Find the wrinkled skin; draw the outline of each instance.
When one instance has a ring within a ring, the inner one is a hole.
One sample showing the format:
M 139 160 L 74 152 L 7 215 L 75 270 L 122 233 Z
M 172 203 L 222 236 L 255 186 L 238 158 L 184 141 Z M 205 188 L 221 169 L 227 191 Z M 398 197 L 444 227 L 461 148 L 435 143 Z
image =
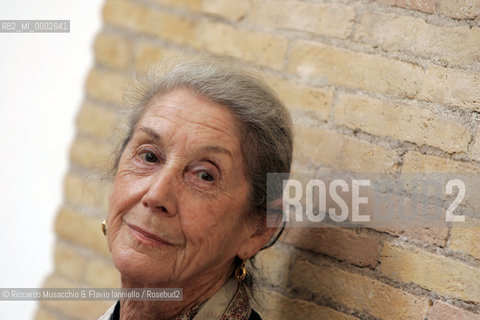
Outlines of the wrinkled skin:
M 274 231 L 264 227 L 260 221 L 256 226 L 245 219 L 249 206 L 247 202 L 250 187 L 245 176 L 245 168 L 238 131 L 234 117 L 227 108 L 198 95 L 193 95 L 188 89 L 175 89 L 153 100 L 137 125 L 132 138 L 127 145 L 121 157 L 109 201 L 110 207 L 108 215 L 108 242 L 114 263 L 121 274 L 123 287 L 175 287 L 184 289 L 184 300 L 180 302 L 130 302 L 122 305 L 122 320 L 136 317 L 151 318 L 167 318 L 206 300 L 222 286 L 233 270 L 232 264 L 235 257 L 250 258 L 268 241 Z

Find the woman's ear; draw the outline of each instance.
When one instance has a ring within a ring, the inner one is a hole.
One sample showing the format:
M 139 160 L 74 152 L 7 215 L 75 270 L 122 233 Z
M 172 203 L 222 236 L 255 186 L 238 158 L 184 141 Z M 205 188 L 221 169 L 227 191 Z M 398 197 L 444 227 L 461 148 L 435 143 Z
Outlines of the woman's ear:
M 276 199 L 268 204 L 266 212 L 254 222 L 255 224 L 249 237 L 239 248 L 237 255 L 242 258 L 249 258 L 253 256 L 271 241 L 278 229 L 282 227 L 283 209 L 283 199 Z
M 283 215 L 283 207 L 284 203 L 282 198 L 278 198 L 269 202 L 267 205 L 266 217 L 266 221 L 265 226 L 268 227 L 273 227 L 278 228 L 282 225 Z

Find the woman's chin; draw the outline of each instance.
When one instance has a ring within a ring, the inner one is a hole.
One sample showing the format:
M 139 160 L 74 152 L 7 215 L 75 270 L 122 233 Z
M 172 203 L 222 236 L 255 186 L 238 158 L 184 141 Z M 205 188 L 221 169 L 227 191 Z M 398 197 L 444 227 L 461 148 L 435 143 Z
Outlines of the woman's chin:
M 112 254 L 112 259 L 115 266 L 119 271 L 122 277 L 122 284 L 129 280 L 132 284 L 137 283 L 146 285 L 150 283 L 167 283 L 169 280 L 168 266 L 162 264 L 148 256 L 131 248 L 127 249 L 116 250 L 113 247 Z

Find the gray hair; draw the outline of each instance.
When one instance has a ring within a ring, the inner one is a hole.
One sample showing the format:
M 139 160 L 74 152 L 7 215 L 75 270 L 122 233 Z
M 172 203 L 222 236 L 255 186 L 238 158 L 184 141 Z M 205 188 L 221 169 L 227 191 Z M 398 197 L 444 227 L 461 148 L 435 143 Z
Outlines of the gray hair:
M 222 58 L 201 58 L 178 63 L 169 68 L 157 67 L 138 79 L 134 85 L 129 90 L 126 97 L 130 104 L 130 112 L 127 135 L 116 155 L 114 171 L 117 170 L 120 157 L 131 138 L 137 124 L 145 112 L 153 98 L 178 88 L 186 88 L 219 104 L 224 106 L 231 111 L 238 123 L 242 151 L 245 163 L 245 175 L 251 187 L 249 198 L 248 218 L 254 218 L 260 216 L 266 217 L 268 202 L 280 198 L 282 194 L 282 188 L 281 181 L 274 182 L 269 181 L 269 191 L 267 196 L 267 173 L 288 173 L 291 167 L 293 148 L 292 120 L 287 109 L 270 88 L 262 81 L 233 62 Z

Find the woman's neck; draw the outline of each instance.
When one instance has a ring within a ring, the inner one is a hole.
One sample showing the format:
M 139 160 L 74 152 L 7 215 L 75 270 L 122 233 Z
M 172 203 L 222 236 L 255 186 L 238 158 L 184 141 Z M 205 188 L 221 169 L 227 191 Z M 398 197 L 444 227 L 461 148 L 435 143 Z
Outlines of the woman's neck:
M 141 319 L 149 320 L 152 319 L 165 320 L 170 319 L 177 315 L 189 310 L 205 301 L 215 294 L 226 282 L 230 273 L 224 273 L 211 277 L 199 277 L 193 281 L 175 286 L 170 283 L 166 286 L 161 284 L 156 285 L 140 283 L 122 276 L 122 288 L 153 288 L 174 287 L 183 289 L 183 301 L 148 301 L 144 300 L 140 301 L 126 300 L 121 302 L 120 315 L 120 320 Z

